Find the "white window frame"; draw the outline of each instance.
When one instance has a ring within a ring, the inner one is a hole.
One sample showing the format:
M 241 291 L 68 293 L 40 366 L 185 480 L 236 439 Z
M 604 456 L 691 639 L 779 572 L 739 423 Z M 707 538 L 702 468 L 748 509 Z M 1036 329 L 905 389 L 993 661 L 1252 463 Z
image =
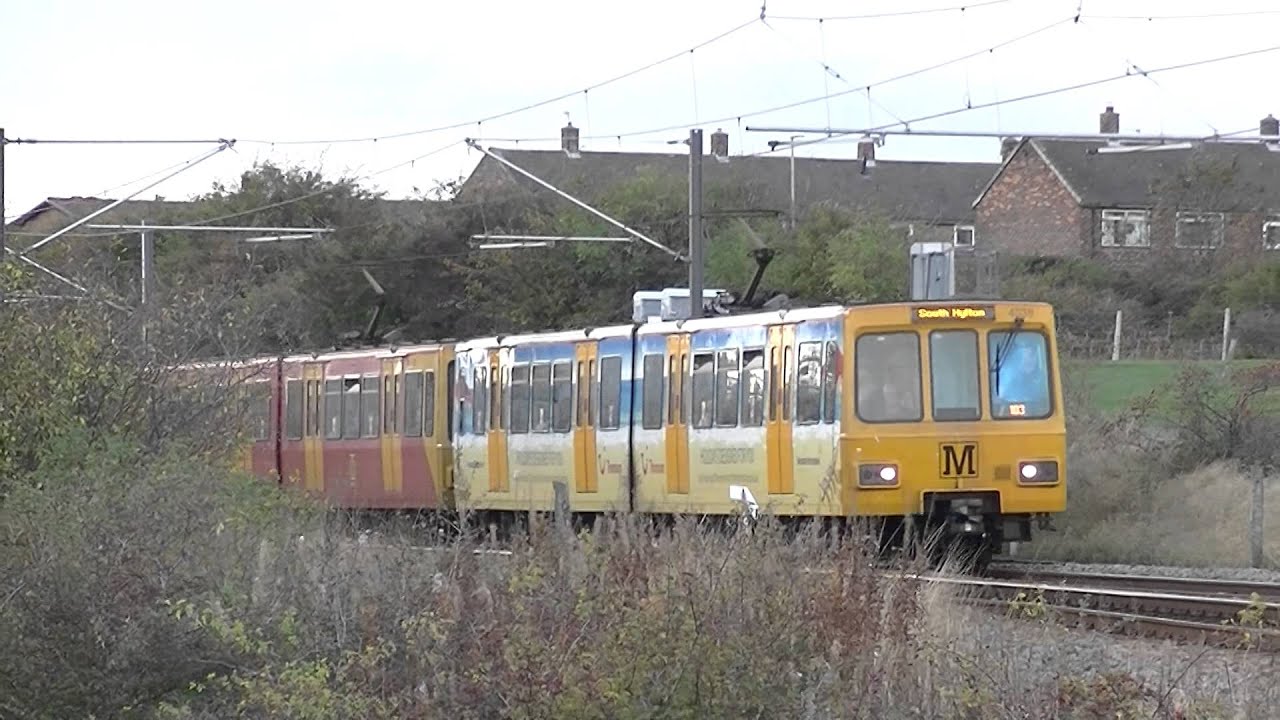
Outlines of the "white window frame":
M 1181 249 L 1195 249 L 1199 250 L 1214 249 L 1222 246 L 1225 236 L 1225 214 L 1221 212 L 1193 211 L 1179 211 L 1176 216 L 1175 227 L 1175 247 Z M 1183 228 L 1196 223 L 1211 223 L 1211 235 L 1209 244 L 1186 244 L 1183 239 Z
M 1150 248 L 1150 211 L 1143 209 L 1105 209 L 1101 211 L 1099 243 L 1101 247 L 1130 248 Z M 1138 242 L 1134 243 L 1126 242 L 1128 234 L 1118 240 L 1113 234 L 1109 239 L 1107 230 L 1110 223 L 1117 223 L 1121 225 L 1132 223 L 1138 230 Z
M 976 235 L 975 226 L 971 225 L 957 225 L 953 227 L 953 246 L 959 248 L 973 248 L 976 244 Z M 960 234 L 962 230 L 967 230 L 969 234 L 969 241 L 967 244 L 960 241 Z
M 1263 224 L 1262 233 L 1262 239 L 1264 250 L 1280 250 L 1280 214 L 1274 214 L 1269 216 Z M 1268 232 L 1274 229 L 1276 232 L 1276 238 L 1274 242 L 1268 242 Z

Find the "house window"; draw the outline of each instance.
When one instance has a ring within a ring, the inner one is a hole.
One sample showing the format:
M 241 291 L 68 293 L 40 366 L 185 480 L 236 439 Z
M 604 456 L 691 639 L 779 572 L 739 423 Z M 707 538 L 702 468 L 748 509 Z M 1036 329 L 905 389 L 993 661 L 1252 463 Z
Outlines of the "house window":
M 1264 249 L 1271 250 L 1280 250 L 1280 215 L 1271 215 L 1263 225 L 1263 239 Z
M 1176 220 L 1175 246 L 1181 248 L 1204 249 L 1218 248 L 1222 243 L 1224 227 L 1224 214 L 1215 212 L 1179 212 Z
M 1149 228 L 1149 212 L 1145 210 L 1103 210 L 1101 214 L 1101 247 L 1150 247 Z
M 956 247 L 973 247 L 975 235 L 973 226 L 955 226 L 953 237 L 953 245 Z

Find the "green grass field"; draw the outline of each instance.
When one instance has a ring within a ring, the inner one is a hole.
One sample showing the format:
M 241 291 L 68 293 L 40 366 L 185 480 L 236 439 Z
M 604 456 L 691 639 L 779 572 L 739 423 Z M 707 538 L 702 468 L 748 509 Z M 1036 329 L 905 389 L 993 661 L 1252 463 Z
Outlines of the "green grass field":
M 1261 365 L 1272 361 L 1258 360 L 1237 360 L 1225 364 L 1212 361 L 1184 362 L 1164 361 L 1069 361 L 1064 364 L 1064 392 L 1072 393 L 1072 383 L 1084 383 L 1088 390 L 1092 404 L 1099 410 L 1109 412 L 1121 410 L 1131 402 L 1174 381 L 1182 368 L 1193 365 L 1214 369 L 1236 370 Z

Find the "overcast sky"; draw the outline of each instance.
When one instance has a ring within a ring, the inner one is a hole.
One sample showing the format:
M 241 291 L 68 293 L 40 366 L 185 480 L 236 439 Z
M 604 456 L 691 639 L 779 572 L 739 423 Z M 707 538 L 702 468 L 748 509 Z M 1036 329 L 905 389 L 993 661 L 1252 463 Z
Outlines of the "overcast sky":
M 567 115 L 583 131 L 583 150 L 679 151 L 690 126 L 729 131 L 731 153 L 760 152 L 788 133 L 746 132 L 747 126 L 865 128 L 1001 100 L 1115 75 L 1280 45 L 1280 7 L 1272 0 L 971 0 L 967 9 L 859 19 L 838 17 L 957 7 L 959 0 L 767 0 L 766 24 L 759 22 L 761 0 L 649 0 L 645 2 L 470 0 L 466 2 L 221 0 L 207 3 L 151 0 L 10 0 L 0 23 L 0 123 L 10 138 L 237 138 L 237 145 L 138 197 L 185 198 L 236 178 L 256 161 L 308 165 L 330 174 L 366 175 L 447 146 L 446 150 L 364 181 L 398 198 L 468 174 L 480 157 L 460 143 L 468 135 L 498 147 L 514 147 L 514 138 L 543 138 L 520 146 L 554 148 Z M 1278 51 L 912 123 L 915 129 L 1096 133 L 1099 111 L 1115 104 L 1123 132 L 1166 133 L 1256 132 L 1260 118 L 1279 111 Z M 6 151 L 6 218 L 52 196 L 119 197 L 146 184 L 135 180 L 208 152 L 202 146 L 9 146 Z M 998 161 L 999 141 L 889 137 L 878 158 Z M 871 89 L 872 104 L 860 91 L 782 111 L 747 117 L 763 109 L 857 88 L 996 46 L 995 51 Z M 274 145 L 270 142 L 374 137 L 456 124 L 466 128 L 362 142 Z M 804 146 L 799 154 L 832 157 L 855 153 L 853 141 Z M 476 120 L 575 91 L 574 96 L 477 126 Z M 584 94 L 580 90 L 683 51 L 680 57 Z M 746 22 L 747 26 L 689 54 L 689 49 Z

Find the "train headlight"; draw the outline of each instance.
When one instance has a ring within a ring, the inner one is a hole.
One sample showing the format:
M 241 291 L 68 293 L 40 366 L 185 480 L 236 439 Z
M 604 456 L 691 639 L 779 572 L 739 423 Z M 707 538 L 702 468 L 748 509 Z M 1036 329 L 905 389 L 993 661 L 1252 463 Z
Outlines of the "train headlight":
M 1027 484 L 1051 484 L 1057 482 L 1059 478 L 1057 461 L 1032 461 L 1019 463 L 1019 470 L 1020 482 Z
M 898 468 L 893 464 L 878 463 L 880 464 L 864 464 L 859 466 L 858 479 L 859 486 L 866 487 L 891 487 L 898 484 Z

